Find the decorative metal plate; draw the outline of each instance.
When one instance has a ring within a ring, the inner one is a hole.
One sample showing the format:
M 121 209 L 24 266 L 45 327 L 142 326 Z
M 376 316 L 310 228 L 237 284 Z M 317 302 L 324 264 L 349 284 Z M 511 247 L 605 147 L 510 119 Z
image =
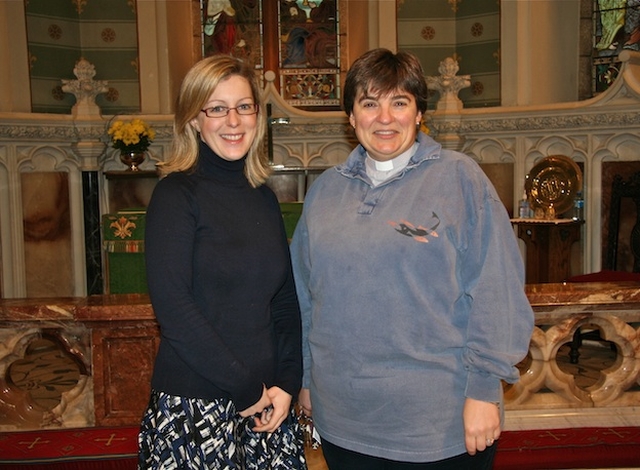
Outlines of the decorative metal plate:
M 561 155 L 545 157 L 532 168 L 525 180 L 525 188 L 532 210 L 541 209 L 545 212 L 545 218 L 554 218 L 570 209 L 573 205 L 576 194 L 582 189 L 582 174 L 580 168 L 571 158 Z

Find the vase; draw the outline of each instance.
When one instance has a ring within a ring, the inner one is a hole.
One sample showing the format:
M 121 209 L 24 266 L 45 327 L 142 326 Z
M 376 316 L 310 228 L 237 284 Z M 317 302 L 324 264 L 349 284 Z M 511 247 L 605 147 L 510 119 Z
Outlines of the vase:
M 145 159 L 145 152 L 141 151 L 136 152 L 132 151 L 128 152 L 129 151 L 122 151 L 120 154 L 120 159 L 123 163 L 129 167 L 129 171 L 139 171 L 139 166 Z

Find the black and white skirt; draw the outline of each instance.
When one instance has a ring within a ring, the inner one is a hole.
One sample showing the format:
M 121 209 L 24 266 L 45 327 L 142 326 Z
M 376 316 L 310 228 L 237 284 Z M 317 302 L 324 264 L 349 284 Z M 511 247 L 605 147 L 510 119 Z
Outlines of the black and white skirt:
M 290 415 L 275 433 L 256 433 L 251 429 L 254 425 L 253 418 L 243 418 L 239 416 L 233 403 L 227 399 L 207 400 L 184 398 L 152 390 L 149 406 L 144 414 L 138 439 L 139 449 L 138 469 L 143 470 L 203 470 L 207 469 L 230 470 L 307 470 L 302 431 L 292 408 Z

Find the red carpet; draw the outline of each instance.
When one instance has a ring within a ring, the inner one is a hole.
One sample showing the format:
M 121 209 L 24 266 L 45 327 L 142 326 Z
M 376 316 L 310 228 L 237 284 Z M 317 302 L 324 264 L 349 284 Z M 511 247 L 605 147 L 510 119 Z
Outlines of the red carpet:
M 127 427 L 125 428 L 87 428 L 56 430 L 0 433 L 0 470 L 32 470 L 36 469 L 57 470 L 137 470 L 137 439 L 138 427 Z
M 604 428 L 582 428 L 503 432 L 498 442 L 498 449 L 493 470 L 529 470 L 583 468 L 611 468 L 640 467 L 640 427 L 630 427 Z
M 583 468 L 609 468 L 640 467 L 640 427 L 624 427 L 620 428 L 584 428 L 504 432 L 499 441 L 494 470 L 529 470 Z M 24 432 L 10 432 L 0 433 L 0 470 L 136 470 L 137 427 L 122 428 L 93 428 Z

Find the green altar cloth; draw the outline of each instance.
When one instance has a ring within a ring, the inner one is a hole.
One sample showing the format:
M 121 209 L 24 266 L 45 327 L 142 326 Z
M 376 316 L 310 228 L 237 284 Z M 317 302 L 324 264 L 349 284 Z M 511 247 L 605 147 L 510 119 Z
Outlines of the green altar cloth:
M 106 268 L 105 289 L 107 294 L 142 293 L 148 293 L 145 266 L 144 241 L 145 219 L 146 215 L 144 209 L 121 210 L 114 214 L 105 214 L 102 218 L 103 244 L 106 260 Z

